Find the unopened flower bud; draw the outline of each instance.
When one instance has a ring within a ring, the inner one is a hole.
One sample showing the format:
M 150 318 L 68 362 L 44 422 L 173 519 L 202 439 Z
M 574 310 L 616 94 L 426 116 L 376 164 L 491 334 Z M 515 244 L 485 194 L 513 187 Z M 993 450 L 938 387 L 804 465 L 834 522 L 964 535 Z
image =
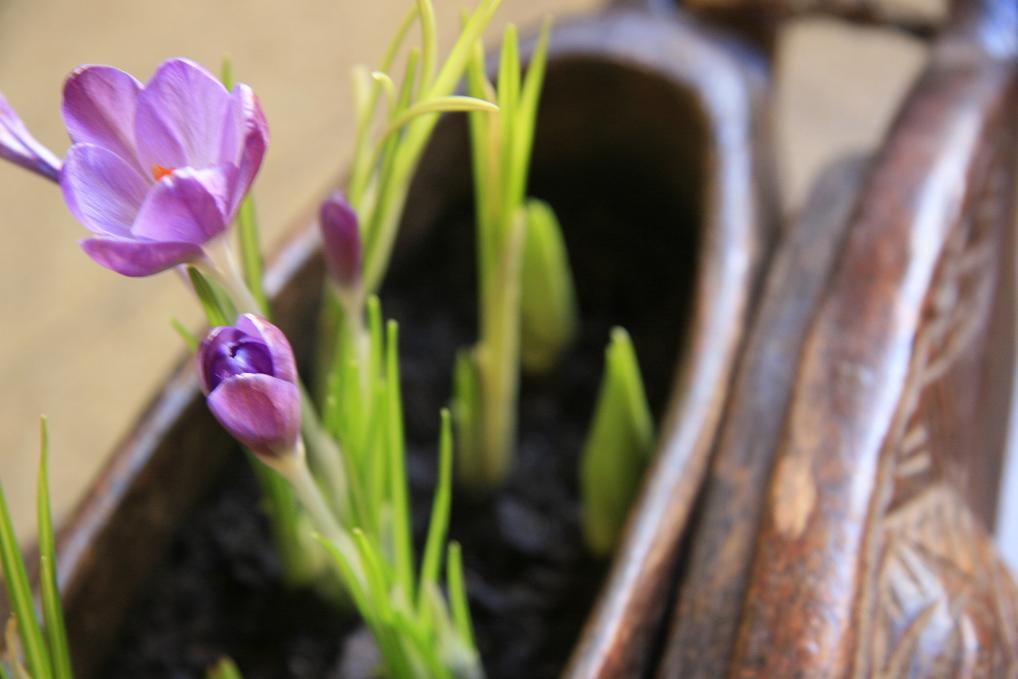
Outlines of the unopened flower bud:
M 298 389 L 295 359 L 290 345 L 282 331 L 267 321 L 252 314 L 244 314 L 231 326 L 213 328 L 202 342 L 197 354 L 198 367 L 202 387 L 210 410 L 223 427 L 237 440 L 270 464 L 297 453 L 301 418 L 300 394 Z
M 320 224 L 325 260 L 332 278 L 341 288 L 352 289 L 359 284 L 362 271 L 362 244 L 357 215 L 341 193 L 335 192 L 322 205 L 320 211 Z

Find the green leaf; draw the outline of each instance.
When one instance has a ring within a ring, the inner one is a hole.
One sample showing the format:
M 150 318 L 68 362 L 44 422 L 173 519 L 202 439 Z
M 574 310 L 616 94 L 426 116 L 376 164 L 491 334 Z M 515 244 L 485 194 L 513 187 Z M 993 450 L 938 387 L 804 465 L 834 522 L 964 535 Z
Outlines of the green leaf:
M 421 37 L 423 56 L 423 63 L 421 85 L 422 89 L 428 88 L 433 79 L 436 66 L 438 44 L 435 12 L 431 0 L 417 0 L 416 4 L 421 21 Z
M 223 657 L 218 661 L 216 665 L 209 669 L 206 674 L 206 679 L 243 679 L 242 675 L 237 667 L 231 659 L 227 657 Z
M 455 112 L 475 112 L 496 113 L 500 110 L 496 104 L 469 96 L 451 95 L 431 99 L 414 104 L 404 110 L 393 120 L 389 124 L 382 137 L 384 139 L 394 134 L 418 117 L 428 114 Z
M 441 426 L 440 431 L 438 477 L 423 557 L 418 592 L 418 611 L 422 614 L 426 605 L 428 588 L 438 582 L 442 554 L 448 529 L 451 506 L 452 463 L 453 447 L 450 412 L 444 408 L 441 412 Z
M 249 453 L 249 460 L 255 472 L 261 490 L 263 509 L 268 516 L 274 544 L 281 560 L 284 579 L 288 585 L 296 587 L 313 583 L 318 574 L 314 556 L 308 549 L 310 545 L 304 540 L 306 528 L 301 523 L 301 513 L 293 490 L 290 484 L 274 470 L 261 463 Z
M 12 679 L 12 675 L 8 671 L 6 668 L 6 664 L 0 659 L 0 679 Z
M 402 405 L 398 356 L 398 325 L 394 320 L 387 323 L 386 346 L 387 423 L 388 443 L 388 469 L 390 500 L 392 504 L 393 536 L 393 556 L 395 563 L 396 581 L 411 599 L 414 595 L 412 535 L 406 476 Z
M 517 114 L 518 133 L 516 139 L 516 148 L 512 151 L 518 159 L 518 175 L 515 180 L 522 196 L 526 188 L 540 96 L 542 92 L 552 25 L 552 21 L 549 17 L 544 22 L 526 74 Z
M 13 615 L 17 622 L 18 631 L 28 669 L 34 679 L 50 679 L 54 676 L 42 630 L 36 617 L 32 592 L 26 569 L 14 531 L 2 485 L 0 485 L 0 564 Z
M 40 556 L 40 585 L 45 624 L 53 670 L 53 679 L 72 679 L 73 675 L 56 572 L 56 553 L 50 501 L 48 464 L 49 454 L 49 438 L 46 418 L 42 417 L 40 423 L 41 445 L 37 495 L 37 511 L 38 537 Z
M 588 545 L 595 554 L 605 555 L 611 552 L 620 534 L 629 507 L 638 489 L 641 477 L 654 452 L 655 440 L 652 419 L 645 395 L 636 355 L 628 335 L 622 328 L 614 328 L 606 355 L 605 372 L 593 420 L 582 455 L 580 479 L 583 504 L 583 530 Z
M 227 91 L 232 91 L 235 83 L 233 71 L 232 60 L 229 55 L 224 55 L 221 67 L 221 81 Z
M 205 312 L 209 325 L 214 327 L 231 325 L 236 316 L 236 310 L 229 298 L 217 285 L 208 279 L 195 267 L 188 265 L 187 271 L 194 290 L 200 301 Z
M 264 289 L 263 278 L 263 261 L 261 252 L 259 230 L 256 215 L 253 193 L 249 192 L 242 202 L 237 215 L 237 230 L 241 253 L 241 263 L 245 283 L 257 304 L 261 314 L 271 320 L 271 311 L 267 296 Z
M 521 360 L 525 369 L 532 374 L 544 374 L 554 368 L 563 352 L 574 339 L 577 327 L 577 314 L 574 286 L 565 244 L 558 221 L 552 209 L 544 202 L 532 199 L 527 202 L 527 233 L 524 246 L 521 276 Z
M 192 353 L 196 352 L 198 349 L 200 344 L 198 339 L 179 319 L 171 318 L 170 323 L 173 328 L 178 334 Z
M 467 647 L 472 649 L 476 647 L 466 591 L 461 548 L 458 542 L 451 542 L 448 548 L 447 565 L 447 585 L 454 622 L 459 635 Z

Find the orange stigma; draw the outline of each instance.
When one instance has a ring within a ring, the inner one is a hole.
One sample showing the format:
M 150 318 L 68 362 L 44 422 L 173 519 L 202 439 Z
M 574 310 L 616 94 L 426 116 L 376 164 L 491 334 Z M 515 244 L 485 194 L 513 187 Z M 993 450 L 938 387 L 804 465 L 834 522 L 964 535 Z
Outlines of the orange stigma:
M 158 164 L 153 164 L 151 170 L 154 180 L 158 182 L 163 178 L 172 174 L 174 170 L 162 166 Z

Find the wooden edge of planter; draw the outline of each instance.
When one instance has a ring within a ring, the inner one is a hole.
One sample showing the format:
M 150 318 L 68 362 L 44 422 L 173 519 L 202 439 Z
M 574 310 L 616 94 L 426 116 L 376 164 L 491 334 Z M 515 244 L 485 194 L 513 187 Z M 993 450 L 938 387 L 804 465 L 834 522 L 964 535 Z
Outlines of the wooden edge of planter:
M 728 670 L 730 676 L 920 675 L 925 676 L 1003 676 L 1016 670 L 1018 588 L 991 544 L 983 516 L 995 495 L 999 467 L 1014 364 L 1013 264 L 1018 92 L 1018 60 L 998 44 L 973 43 L 973 35 L 992 38 L 995 29 L 975 33 L 961 25 L 966 37 L 948 36 L 937 45 L 930 64 L 898 116 L 860 194 L 843 247 L 805 339 L 766 494 L 739 629 Z
M 700 106 L 707 130 L 701 249 L 698 256 L 691 318 L 683 344 L 673 394 L 661 427 L 657 459 L 647 473 L 601 595 L 576 648 L 565 677 L 581 678 L 636 677 L 648 661 L 668 599 L 678 551 L 706 467 L 761 268 L 768 251 L 775 221 L 768 172 L 762 170 L 771 159 L 764 122 L 762 66 L 728 49 L 728 41 L 682 19 L 678 13 L 666 23 L 648 12 L 619 10 L 593 20 L 557 29 L 552 46 L 553 57 L 590 54 L 607 55 L 637 69 L 652 69 L 688 91 Z
M 773 46 L 774 35 L 780 24 L 787 20 L 808 17 L 831 17 L 860 25 L 892 28 L 924 40 L 932 39 L 941 29 L 950 23 L 948 3 L 917 3 L 906 0 L 614 0 L 613 4 L 622 7 L 643 7 L 666 12 L 677 6 L 719 25 L 724 25 L 759 44 L 769 47 Z
M 708 679 L 725 676 L 736 635 L 759 523 L 760 506 L 766 496 L 771 467 L 783 417 L 790 395 L 803 338 L 847 231 L 849 219 L 870 159 L 858 157 L 844 159 L 829 166 L 816 181 L 799 216 L 794 219 L 770 266 L 736 376 L 702 492 L 681 579 L 657 676 Z

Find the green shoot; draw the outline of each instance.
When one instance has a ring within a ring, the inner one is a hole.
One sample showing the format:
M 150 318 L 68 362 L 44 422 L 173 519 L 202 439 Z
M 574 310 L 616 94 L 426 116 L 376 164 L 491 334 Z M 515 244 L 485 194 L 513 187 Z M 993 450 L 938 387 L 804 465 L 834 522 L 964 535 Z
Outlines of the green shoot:
M 187 271 L 195 293 L 199 300 L 205 313 L 209 326 L 229 326 L 236 317 L 236 309 L 227 295 L 211 281 L 207 278 L 194 266 L 188 266 Z
M 584 536 L 591 551 L 599 555 L 607 555 L 612 551 L 620 535 L 628 509 L 638 489 L 640 481 L 654 451 L 655 439 L 652 419 L 645 395 L 636 355 L 628 335 L 622 328 L 614 328 L 606 352 L 605 371 L 591 427 L 582 454 L 580 475 Z
M 320 319 L 321 354 L 318 360 L 320 399 L 328 411 L 329 400 L 340 403 L 335 393 L 323 393 L 331 387 L 342 389 L 345 366 L 339 365 L 351 351 L 338 345 L 353 342 L 355 352 L 365 347 L 364 302 L 379 289 L 388 264 L 411 179 L 441 113 L 457 111 L 495 111 L 497 106 L 487 100 L 453 95 L 471 53 L 502 0 L 482 0 L 463 27 L 445 63 L 437 64 L 437 28 L 432 0 L 417 0 L 386 49 L 380 68 L 374 71 L 361 67 L 354 70 L 354 99 L 357 112 L 357 127 L 353 161 L 345 196 L 359 219 L 363 249 L 363 269 L 356 293 L 340 301 L 338 292 L 328 285 Z M 420 24 L 421 46 L 409 48 L 399 86 L 391 75 L 397 56 L 415 22 Z M 342 425 L 337 421 L 345 417 L 334 410 L 325 416 L 325 429 L 335 433 Z M 372 394 L 362 393 L 361 399 L 370 399 Z M 349 329 L 344 339 L 343 324 Z M 366 365 L 361 356 L 357 363 Z
M 354 358 L 348 374 L 366 377 L 365 391 L 375 396 L 360 412 L 367 420 L 360 425 L 359 447 L 345 446 L 355 511 L 352 519 L 342 522 L 320 517 L 322 511 L 314 512 L 323 543 L 339 576 L 377 642 L 389 677 L 480 677 L 481 671 L 470 628 L 461 570 L 449 570 L 450 581 L 460 589 L 450 590 L 451 606 L 440 596 L 439 577 L 450 517 L 453 449 L 451 419 L 447 411 L 442 413 L 439 447 L 439 470 L 430 523 L 419 574 L 415 577 L 411 526 L 412 520 L 407 488 L 402 403 L 398 359 L 398 328 L 393 321 L 383 326 L 377 298 L 369 300 L 367 364 L 363 371 Z M 313 484 L 293 484 L 306 506 L 325 506 Z M 448 569 L 460 568 L 459 563 L 450 562 Z
M 352 172 L 348 189 L 348 198 L 361 219 L 365 245 L 365 290 L 368 295 L 377 290 L 387 267 L 399 219 L 413 173 L 434 128 L 439 112 L 496 110 L 493 104 L 480 98 L 453 96 L 453 92 L 463 73 L 469 54 L 481 36 L 501 0 L 483 0 L 463 28 L 445 63 L 439 68 L 436 62 L 437 46 L 437 29 L 431 0 L 417 0 L 414 9 L 401 26 L 387 51 L 381 67 L 369 85 L 367 70 L 361 69 L 355 76 L 358 111 L 358 126 Z M 380 134 L 373 140 L 382 92 L 394 86 L 388 73 L 413 21 L 420 21 L 422 48 L 410 50 L 399 97 L 390 103 Z
M 524 369 L 533 374 L 544 374 L 554 368 L 563 352 L 571 343 L 575 335 L 578 319 L 574 288 L 566 249 L 559 225 L 554 213 L 546 203 L 532 199 L 527 202 L 527 232 L 522 265 L 521 317 L 521 358 Z
M 243 679 L 242 675 L 233 661 L 227 657 L 223 657 L 212 667 L 206 672 L 206 679 Z
M 458 459 L 460 479 L 468 487 L 481 492 L 500 483 L 510 470 L 515 445 L 521 333 L 521 272 L 528 226 L 528 213 L 525 198 L 538 99 L 543 80 L 551 22 L 545 22 L 526 77 L 522 82 L 516 30 L 510 24 L 503 37 L 497 94 L 500 115 L 496 118 L 471 112 L 470 125 L 476 205 L 479 301 L 479 341 L 468 354 L 462 354 L 456 364 L 453 402 L 461 454 Z M 487 80 L 483 49 L 475 44 L 467 78 L 469 95 L 479 98 L 491 95 L 495 87 Z
M 48 477 L 48 431 L 44 417 L 41 422 L 41 443 L 37 506 L 40 559 L 40 587 L 44 625 L 40 625 L 36 612 L 26 566 L 15 535 L 4 493 L 0 485 L 0 572 L 11 605 L 12 615 L 7 628 L 8 668 L 0 661 L 0 677 L 16 679 L 72 679 L 73 675 L 57 581 L 55 552 Z
M 40 422 L 41 445 L 37 492 L 37 522 L 40 559 L 40 587 L 46 632 L 52 661 L 54 679 L 72 679 L 73 676 L 56 571 L 56 555 L 49 489 L 48 461 L 49 457 L 49 439 L 47 421 L 44 416 Z
M 171 326 L 180 337 L 191 353 L 196 352 L 199 346 L 199 340 L 178 318 L 171 318 L 170 322 Z
M 244 281 L 252 296 L 257 303 L 260 313 L 271 320 L 271 314 L 263 283 L 263 262 L 261 253 L 259 232 L 254 202 L 253 192 L 249 192 L 241 204 L 236 218 L 238 239 L 240 247 L 242 268 Z M 227 57 L 223 59 L 221 79 L 227 90 L 232 90 L 235 85 L 231 60 Z

